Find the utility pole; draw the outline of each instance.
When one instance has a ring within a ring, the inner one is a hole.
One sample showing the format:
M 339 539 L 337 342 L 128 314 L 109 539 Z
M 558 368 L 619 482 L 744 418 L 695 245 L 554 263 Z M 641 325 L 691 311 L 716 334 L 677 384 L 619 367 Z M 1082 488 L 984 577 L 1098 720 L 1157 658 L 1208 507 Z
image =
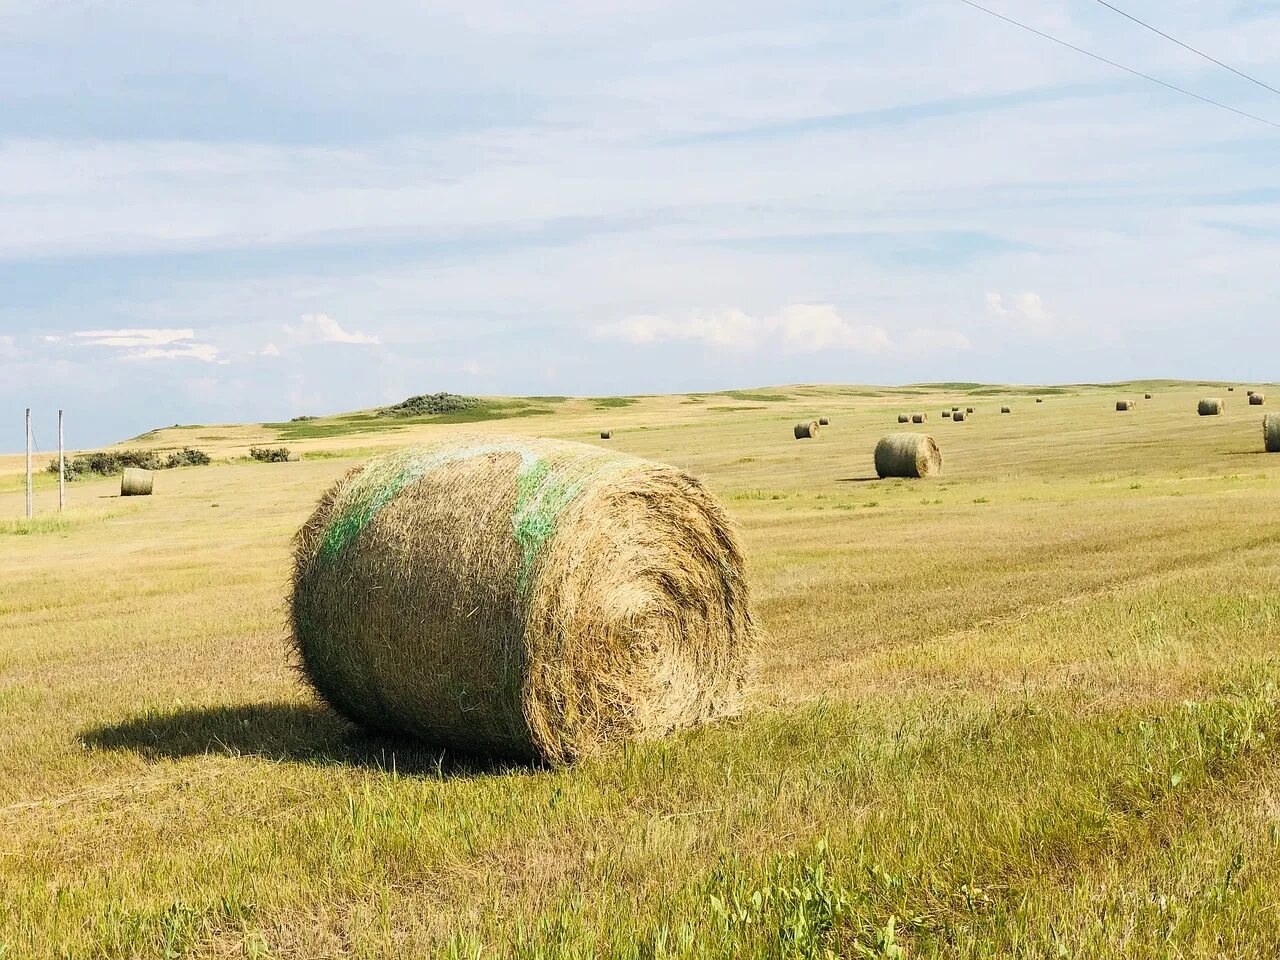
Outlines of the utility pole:
M 26 516 L 29 520 L 33 515 L 32 482 L 32 444 L 31 409 L 27 407 L 26 412 Z
M 65 467 L 64 444 L 64 412 L 60 409 L 58 413 L 58 434 L 59 456 L 59 512 L 65 509 Z

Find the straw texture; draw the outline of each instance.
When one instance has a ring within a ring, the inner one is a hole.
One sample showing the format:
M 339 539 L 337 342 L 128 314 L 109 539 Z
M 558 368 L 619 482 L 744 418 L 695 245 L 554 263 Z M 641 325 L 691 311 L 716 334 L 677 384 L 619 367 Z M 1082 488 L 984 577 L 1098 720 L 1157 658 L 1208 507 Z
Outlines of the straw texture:
M 876 471 L 879 477 L 903 477 L 916 478 L 937 475 L 942 470 L 942 457 L 936 442 L 931 436 L 912 433 L 895 433 L 883 437 L 876 446 L 874 456 Z
M 154 480 L 153 472 L 137 468 L 125 468 L 121 480 L 121 496 L 149 496 L 153 494 Z
M 907 414 L 899 414 L 897 418 L 897 423 L 903 424 L 911 422 L 911 416 Z
M 820 417 L 818 422 L 820 426 L 826 426 L 830 424 L 830 417 Z
M 927 414 L 923 413 L 916 413 L 911 416 L 911 422 L 915 424 L 920 424 L 927 421 Z
M 1115 409 L 1119 412 L 1128 411 L 1134 409 L 1133 401 L 1126 400 L 1116 401 Z
M 1199 401 L 1198 408 L 1198 412 L 1200 416 L 1208 416 L 1221 415 L 1225 413 L 1225 401 L 1219 398 L 1207 398 Z
M 962 422 L 966 420 L 966 413 L 963 411 L 955 411 L 951 416 L 954 422 Z
M 303 671 L 323 699 L 349 719 L 369 727 L 476 754 L 567 763 L 621 741 L 653 737 L 730 712 L 740 699 L 754 635 L 741 554 L 724 512 L 697 480 L 671 467 L 568 442 L 488 435 L 454 437 L 380 457 L 351 472 L 328 491 L 296 538 L 292 604 L 293 640 Z
M 1263 405 L 1265 402 L 1265 395 L 1261 393 L 1255 392 L 1249 396 L 1249 405 Z
M 1267 414 L 1264 418 L 1264 443 L 1266 452 L 1275 453 L 1280 453 L 1280 414 Z

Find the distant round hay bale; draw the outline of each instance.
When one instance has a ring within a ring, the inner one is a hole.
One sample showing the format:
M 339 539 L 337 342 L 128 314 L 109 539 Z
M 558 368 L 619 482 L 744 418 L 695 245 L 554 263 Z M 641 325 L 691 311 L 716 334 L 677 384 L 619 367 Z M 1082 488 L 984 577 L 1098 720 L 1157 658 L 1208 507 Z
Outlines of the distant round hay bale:
M 975 412 L 975 408 L 971 406 L 967 407 L 965 412 L 968 414 L 972 414 Z
M 121 478 L 121 496 L 149 496 L 153 494 L 154 480 L 154 474 L 150 471 L 137 468 L 126 467 Z
M 950 410 L 945 410 L 941 413 L 943 418 L 951 418 L 953 414 Z
M 1149 393 L 1145 393 L 1144 395 L 1144 399 L 1148 400 L 1152 399 L 1153 394 Z
M 1280 453 L 1280 414 L 1272 414 L 1265 415 L 1263 424 L 1264 432 L 1264 443 L 1266 452 L 1275 453 Z
M 1265 394 L 1254 392 L 1249 397 L 1249 405 L 1264 405 L 1265 401 Z
M 875 449 L 874 458 L 876 471 L 879 477 L 906 477 L 915 478 L 932 476 L 942 472 L 942 457 L 937 444 L 931 436 L 911 433 L 894 433 L 886 436 L 880 440 Z
M 897 423 L 907 423 L 911 421 L 911 416 L 906 414 L 899 414 L 897 418 Z
M 1225 414 L 1225 401 L 1219 398 L 1207 398 L 1199 401 L 1198 408 L 1198 412 L 1200 416 L 1213 416 Z
M 1007 406 L 1001 406 L 1001 414 L 1011 414 L 1011 407 Z
M 820 426 L 817 420 L 795 424 L 794 433 L 795 439 L 816 438 L 819 432 Z
M 959 411 L 961 407 L 957 406 L 954 406 L 954 404 L 951 408 L 952 413 Z
M 740 699 L 754 636 L 741 552 L 725 513 L 698 480 L 672 467 L 565 441 L 464 434 L 397 451 L 356 468 L 330 488 L 296 537 L 292 600 L 293 643 L 304 673 L 321 697 L 342 715 L 368 728 L 474 754 L 565 763 L 623 741 L 657 736 L 730 712 Z
M 952 418 L 954 422 L 962 422 L 966 420 L 966 415 L 964 411 L 957 411 L 952 414 Z
M 1234 392 L 1235 388 L 1233 387 L 1228 387 L 1228 392 Z
M 1035 402 L 1038 404 L 1044 402 L 1042 398 L 1036 398 Z
M 820 417 L 818 422 L 820 426 L 826 426 L 830 424 L 830 420 L 829 417 Z
M 1133 401 L 1127 400 L 1121 400 L 1116 402 L 1115 408 L 1117 412 L 1128 411 L 1134 409 L 1134 405 Z
M 299 452 L 291 450 L 287 455 L 286 460 L 288 462 L 300 462 L 302 458 Z
M 923 413 L 916 413 L 911 416 L 911 422 L 915 424 L 921 424 L 927 421 L 927 414 Z
M 611 439 L 612 435 L 612 430 L 602 430 L 599 435 L 601 440 L 607 440 Z
M 1251 389 L 1247 391 L 1247 395 L 1251 397 L 1252 396 L 1254 395 L 1255 391 Z

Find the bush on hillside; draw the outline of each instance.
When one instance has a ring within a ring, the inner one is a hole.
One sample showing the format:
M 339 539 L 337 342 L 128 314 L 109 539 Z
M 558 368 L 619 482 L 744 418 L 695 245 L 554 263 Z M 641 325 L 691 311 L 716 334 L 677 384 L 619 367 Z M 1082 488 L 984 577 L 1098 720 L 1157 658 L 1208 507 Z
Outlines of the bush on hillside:
M 378 416 L 406 417 L 434 415 L 457 412 L 475 407 L 482 402 L 477 398 L 444 392 L 413 396 L 397 404 L 383 408 L 378 411 Z
M 290 452 L 287 447 L 271 448 L 259 447 L 251 447 L 249 453 L 251 458 L 257 461 L 272 463 L 281 462 L 287 462 L 289 458 Z
M 126 468 L 130 467 L 154 471 L 179 467 L 208 465 L 211 461 L 210 456 L 198 449 L 184 448 L 166 455 L 160 451 L 136 450 L 102 451 L 80 454 L 66 460 L 65 475 L 69 481 L 91 476 L 117 476 Z M 57 459 L 50 461 L 47 468 L 50 473 L 57 474 L 59 469 Z

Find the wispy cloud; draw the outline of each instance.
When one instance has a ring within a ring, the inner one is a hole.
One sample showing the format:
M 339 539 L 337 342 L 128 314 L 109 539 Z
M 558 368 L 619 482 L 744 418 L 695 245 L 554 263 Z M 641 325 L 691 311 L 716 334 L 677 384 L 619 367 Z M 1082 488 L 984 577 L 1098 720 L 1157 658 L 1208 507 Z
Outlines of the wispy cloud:
M 986 296 L 986 304 L 988 313 L 991 317 L 1029 332 L 1040 334 L 1052 332 L 1056 325 L 1056 318 L 1049 310 L 1038 293 L 1028 291 L 1017 294 L 1007 299 L 1000 292 L 989 292 Z
M 192 359 L 208 363 L 222 362 L 219 349 L 210 344 L 195 342 L 195 330 L 187 328 L 129 328 L 123 329 L 76 331 L 71 334 L 72 342 L 81 346 L 106 347 L 121 351 L 119 359 L 131 361 L 144 361 Z M 58 342 L 58 337 L 48 342 Z
M 298 325 L 283 324 L 282 328 L 286 335 L 295 343 L 302 345 L 320 343 L 366 345 L 376 345 L 382 343 L 379 337 L 361 332 L 348 332 L 333 318 L 325 314 L 313 314 L 302 316 Z
M 187 345 L 164 348 L 156 347 L 133 351 L 124 354 L 121 359 L 131 361 L 153 361 L 158 360 L 193 359 L 208 363 L 219 362 L 219 349 L 207 344 L 194 343 Z
M 714 348 L 736 351 L 755 351 L 771 343 L 792 352 L 804 353 L 828 350 L 846 350 L 873 354 L 889 346 L 890 338 L 886 330 L 878 326 L 852 323 L 844 319 L 833 306 L 820 304 L 793 304 L 772 315 L 760 316 L 735 308 L 694 311 L 683 314 L 641 314 L 597 325 L 593 331 L 598 338 L 619 340 L 638 345 L 685 341 L 699 342 Z

